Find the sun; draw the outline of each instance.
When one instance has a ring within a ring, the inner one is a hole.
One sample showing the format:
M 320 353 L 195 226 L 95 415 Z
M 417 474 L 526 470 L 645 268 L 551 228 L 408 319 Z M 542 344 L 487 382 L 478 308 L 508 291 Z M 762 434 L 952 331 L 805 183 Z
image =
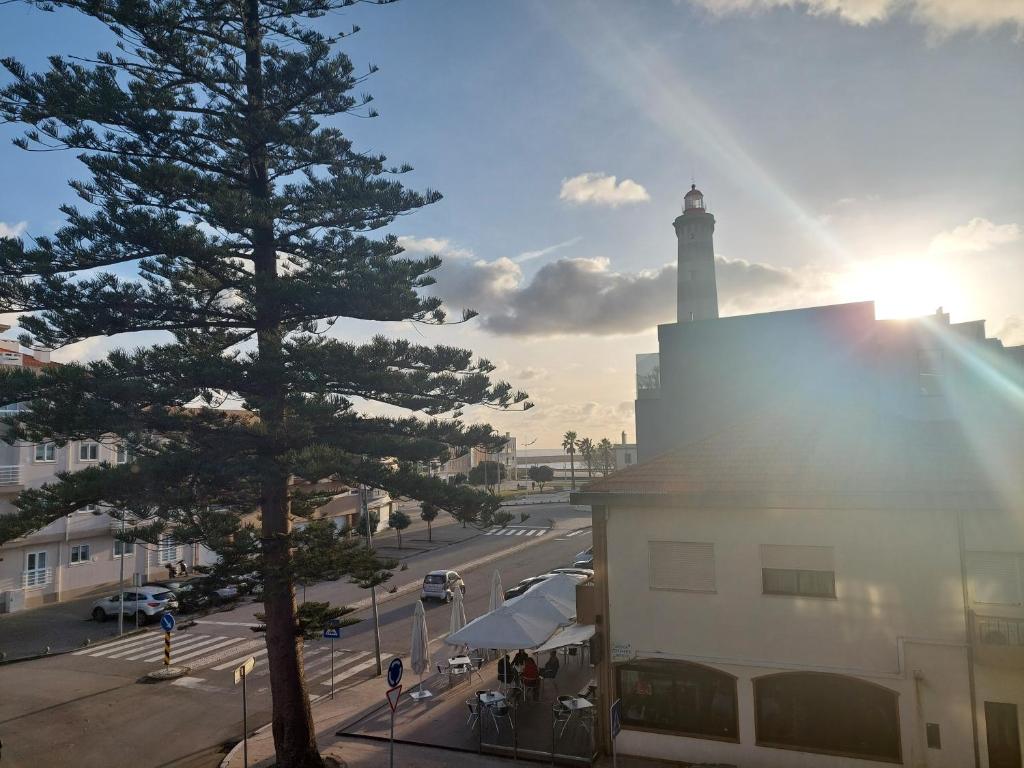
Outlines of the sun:
M 857 263 L 839 280 L 839 288 L 845 300 L 874 300 L 877 318 L 899 319 L 933 314 L 939 307 L 948 308 L 961 305 L 961 291 L 953 276 L 945 266 L 933 260 L 924 258 L 883 258 Z

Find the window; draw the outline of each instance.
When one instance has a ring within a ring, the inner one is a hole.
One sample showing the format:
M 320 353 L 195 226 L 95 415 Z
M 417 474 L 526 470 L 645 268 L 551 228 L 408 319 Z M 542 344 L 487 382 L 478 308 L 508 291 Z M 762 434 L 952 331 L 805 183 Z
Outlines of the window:
M 926 723 L 926 739 L 927 747 L 931 749 L 941 749 L 941 733 L 939 724 L 935 723 Z
M 173 539 L 167 537 L 160 539 L 157 550 L 158 563 L 163 564 L 177 562 L 180 558 L 178 548 Z
M 639 661 L 616 667 L 618 694 L 622 702 L 622 724 L 626 727 L 664 731 L 681 735 L 738 741 L 737 695 L 735 678 L 712 668 L 686 662 L 668 661 Z
M 129 445 L 121 444 L 117 446 L 116 457 L 116 464 L 127 464 L 134 460 L 134 451 Z
M 632 452 L 625 452 L 624 461 L 625 465 L 629 465 L 633 464 L 633 456 Z
M 919 392 L 922 397 L 936 397 L 941 395 L 941 379 L 943 368 L 943 353 L 938 350 L 923 349 L 918 351 L 918 380 Z
M 757 745 L 883 761 L 901 762 L 901 745 L 897 692 L 854 678 L 834 674 L 797 672 L 766 676 L 753 680 L 755 705 L 755 728 Z
M 76 545 L 71 547 L 70 564 L 79 564 L 91 561 L 90 560 L 90 545 L 86 544 L 81 545 Z
M 118 539 L 114 539 L 113 544 L 113 557 L 132 556 L 134 555 L 134 548 L 131 543 L 125 542 Z
M 761 545 L 763 594 L 835 598 L 834 548 L 823 546 L 781 545 Z
M 47 561 L 47 551 L 38 551 L 26 553 L 26 563 L 25 572 L 23 578 L 23 585 L 26 587 L 42 586 L 49 582 L 49 573 L 46 565 Z
M 1022 563 L 1024 556 L 1015 553 L 1001 552 L 970 552 L 967 559 L 971 596 L 976 603 L 1000 605 L 1020 605 L 1024 596 L 1022 585 Z
M 44 443 L 35 445 L 34 452 L 34 462 L 54 462 L 56 458 L 56 445 L 53 443 Z
M 653 589 L 711 592 L 715 592 L 714 545 L 710 543 L 658 541 L 650 541 L 649 546 L 649 587 Z
M 94 442 L 84 442 L 79 444 L 79 461 L 98 461 L 98 457 L 99 445 Z

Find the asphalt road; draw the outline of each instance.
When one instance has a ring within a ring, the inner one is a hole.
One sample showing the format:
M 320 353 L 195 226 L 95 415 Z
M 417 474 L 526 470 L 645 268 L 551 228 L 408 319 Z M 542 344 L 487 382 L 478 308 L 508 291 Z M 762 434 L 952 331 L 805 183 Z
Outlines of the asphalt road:
M 192 666 L 193 672 L 175 683 L 148 684 L 139 682 L 146 672 L 159 667 L 163 635 L 157 631 L 57 656 L 0 667 L 0 739 L 3 743 L 1 768 L 63 767 L 204 768 L 219 765 L 218 745 L 238 740 L 241 729 L 240 697 L 232 678 L 232 666 L 249 655 L 257 656 L 257 665 L 249 679 L 249 727 L 268 722 L 270 705 L 265 652 L 260 636 L 250 629 L 260 605 L 248 603 L 204 618 L 173 636 L 174 662 Z M 530 520 L 506 532 L 456 540 L 473 532 L 435 529 L 436 537 L 452 536 L 453 544 L 416 552 L 412 536 L 404 570 L 395 572 L 396 595 L 380 594 L 380 627 L 382 656 L 408 656 L 412 610 L 424 572 L 439 568 L 458 568 L 467 585 L 466 612 L 469 620 L 487 611 L 492 572 L 499 569 L 505 588 L 519 580 L 571 562 L 575 554 L 590 546 L 589 514 L 564 503 L 532 507 Z M 334 678 L 338 691 L 375 674 L 373 627 L 370 611 L 364 607 L 352 616 L 363 621 L 345 629 L 336 646 Z M 312 697 L 330 692 L 330 641 L 308 642 L 305 651 L 306 680 Z M 309 586 L 305 598 L 357 605 L 366 602 L 366 591 L 342 581 Z M 427 604 L 428 633 L 436 641 L 447 632 L 451 609 L 442 603 Z M 446 647 L 439 641 L 430 646 L 436 658 L 445 658 Z

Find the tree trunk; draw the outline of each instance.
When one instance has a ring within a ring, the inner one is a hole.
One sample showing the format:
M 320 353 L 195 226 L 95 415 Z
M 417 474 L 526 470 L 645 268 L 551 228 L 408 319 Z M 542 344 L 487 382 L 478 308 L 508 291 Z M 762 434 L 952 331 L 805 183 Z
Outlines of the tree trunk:
M 432 528 L 431 521 L 429 520 L 427 521 L 428 529 L 428 542 L 432 542 Z
M 271 193 L 268 171 L 266 125 L 262 71 L 262 36 L 259 0 L 245 0 L 245 58 L 247 103 L 248 191 L 251 197 L 253 261 L 256 284 L 256 330 L 258 349 L 259 389 L 258 406 L 264 441 L 262 457 L 265 469 L 261 490 L 262 540 L 264 559 L 264 604 L 270 685 L 272 698 L 272 722 L 277 768 L 324 768 L 316 743 L 309 699 L 303 675 L 301 641 L 298 635 L 294 584 L 291 575 L 290 529 L 287 467 L 281 466 L 282 449 L 274 443 L 285 430 L 285 376 L 280 303 L 272 289 L 277 279 L 277 257 L 273 219 L 265 204 Z
M 575 483 L 574 460 L 574 453 L 570 452 L 570 460 L 571 482 L 571 486 L 572 490 L 575 490 Z

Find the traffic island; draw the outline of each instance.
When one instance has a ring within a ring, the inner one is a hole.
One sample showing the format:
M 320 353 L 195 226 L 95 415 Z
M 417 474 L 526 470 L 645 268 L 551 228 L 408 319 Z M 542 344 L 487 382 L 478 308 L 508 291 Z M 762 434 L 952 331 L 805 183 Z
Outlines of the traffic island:
M 157 682 L 176 679 L 187 675 L 192 669 L 187 666 L 165 666 L 146 674 L 144 680 L 151 682 Z

